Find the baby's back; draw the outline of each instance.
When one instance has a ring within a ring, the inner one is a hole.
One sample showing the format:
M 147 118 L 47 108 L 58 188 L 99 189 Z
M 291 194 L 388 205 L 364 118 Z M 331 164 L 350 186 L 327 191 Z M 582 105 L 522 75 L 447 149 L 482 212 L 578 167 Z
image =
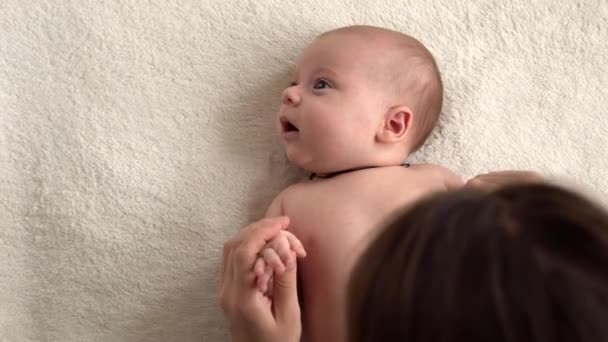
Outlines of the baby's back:
M 326 179 L 296 185 L 291 187 L 283 193 L 282 202 L 283 212 L 291 218 L 290 230 L 295 233 L 305 246 L 308 256 L 300 265 L 300 272 L 303 295 L 303 316 L 306 340 L 311 341 L 346 341 L 345 329 L 347 288 L 351 271 L 360 254 L 374 238 L 380 229 L 396 214 L 422 197 L 434 192 L 445 191 L 450 187 L 459 187 L 461 182 L 459 178 L 444 168 L 426 164 L 409 167 L 389 167 L 361 170 Z

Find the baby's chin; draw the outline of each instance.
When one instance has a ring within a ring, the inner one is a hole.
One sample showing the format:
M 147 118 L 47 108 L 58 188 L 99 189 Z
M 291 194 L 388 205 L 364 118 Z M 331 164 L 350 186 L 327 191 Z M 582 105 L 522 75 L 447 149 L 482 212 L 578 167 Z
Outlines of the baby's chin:
M 367 166 L 374 165 L 374 161 L 365 159 L 357 160 L 349 160 L 336 155 L 332 155 L 324 151 L 324 153 L 312 153 L 312 151 L 307 150 L 296 144 L 288 144 L 283 147 L 288 160 L 291 164 L 301 169 L 311 173 L 320 174 L 329 174 Z
M 287 153 L 287 158 L 290 163 L 303 170 L 310 173 L 321 174 L 329 174 L 346 170 L 351 168 L 346 165 L 342 165 L 336 164 L 329 165 L 326 163 L 317 162 L 314 158 L 310 157 L 307 158 L 302 156 L 294 156 Z
M 311 166 L 311 158 L 305 158 L 302 156 L 292 154 L 289 150 L 286 150 L 286 156 L 289 162 L 293 165 L 305 171 L 314 173 L 316 171 L 312 171 Z

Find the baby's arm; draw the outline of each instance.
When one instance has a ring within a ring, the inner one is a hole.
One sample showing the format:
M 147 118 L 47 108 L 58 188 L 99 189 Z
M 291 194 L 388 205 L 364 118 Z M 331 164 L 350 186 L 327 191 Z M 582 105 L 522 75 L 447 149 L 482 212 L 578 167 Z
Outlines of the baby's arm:
M 285 267 L 295 263 L 297 258 L 305 257 L 306 253 L 300 241 L 291 233 L 287 231 L 283 231 L 274 239 L 266 244 L 254 266 L 254 271 L 256 275 L 256 284 L 261 291 L 267 293 L 271 291 L 273 272 L 281 273 L 285 271 Z M 266 217 L 275 217 L 284 215 L 282 193 L 274 199 L 266 213 Z

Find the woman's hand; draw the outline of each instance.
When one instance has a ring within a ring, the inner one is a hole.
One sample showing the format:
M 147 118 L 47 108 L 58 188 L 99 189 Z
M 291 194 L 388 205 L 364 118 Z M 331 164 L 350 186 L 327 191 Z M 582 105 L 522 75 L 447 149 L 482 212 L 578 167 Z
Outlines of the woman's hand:
M 229 324 L 230 334 L 233 342 L 257 341 L 262 342 L 299 342 L 302 332 L 298 299 L 297 294 L 297 262 L 287 263 L 283 272 L 276 272 L 273 281 L 273 293 L 271 298 L 265 296 L 256 286 L 256 276 L 253 268 L 259 254 L 266 244 L 274 238 L 289 225 L 289 219 L 284 217 L 259 220 L 243 229 L 233 238 L 225 243 L 224 247 L 221 279 L 219 297 L 220 305 Z
M 466 183 L 465 187 L 478 188 L 484 190 L 494 190 L 506 185 L 521 184 L 536 184 L 545 182 L 541 174 L 531 171 L 499 171 L 497 172 L 492 172 L 485 174 L 479 175 L 471 179 Z

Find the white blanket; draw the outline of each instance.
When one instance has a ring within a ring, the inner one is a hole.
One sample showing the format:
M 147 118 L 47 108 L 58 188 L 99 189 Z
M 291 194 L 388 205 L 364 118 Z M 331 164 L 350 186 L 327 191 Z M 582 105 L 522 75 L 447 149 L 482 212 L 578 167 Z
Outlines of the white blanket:
M 412 159 L 446 165 L 466 177 L 494 169 L 537 169 L 602 198 L 608 193 L 608 90 L 608 3 L 604 0 L 572 1 L 504 1 L 240 0 L 120 1 L 4 0 L 0 2 L 0 341 L 226 341 L 225 324 L 216 303 L 216 285 L 222 243 L 243 225 L 262 216 L 274 195 L 303 174 L 288 166 L 274 137 L 272 119 L 295 56 L 314 36 L 326 30 L 350 24 L 374 24 L 400 30 L 419 38 L 433 51 L 442 69 L 446 90 L 446 104 L 441 123 L 426 147 Z

